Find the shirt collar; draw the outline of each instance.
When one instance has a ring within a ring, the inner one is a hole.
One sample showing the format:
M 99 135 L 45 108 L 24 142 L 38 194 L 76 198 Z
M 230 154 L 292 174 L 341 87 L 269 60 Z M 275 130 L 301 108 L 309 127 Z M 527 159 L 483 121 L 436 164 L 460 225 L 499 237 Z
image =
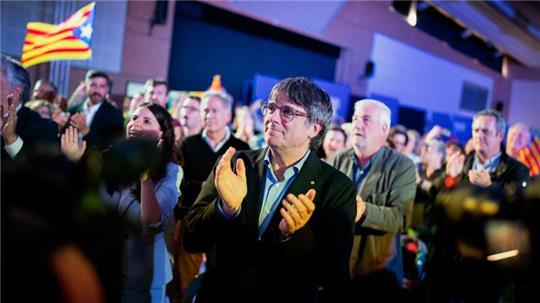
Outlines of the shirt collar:
M 99 102 L 100 103 L 94 105 L 90 105 L 90 100 L 88 99 L 84 102 L 83 107 L 83 111 L 86 113 L 95 113 L 100 107 L 103 102 L 107 102 L 103 100 Z
M 494 171 L 498 165 L 499 164 L 502 153 L 499 151 L 498 153 L 491 157 L 483 164 L 481 163 L 477 153 L 475 153 L 474 158 L 473 169 L 478 169 L 482 167 L 489 171 Z
M 214 151 L 218 151 L 229 139 L 231 135 L 230 129 L 227 127 L 225 127 L 225 134 L 224 139 L 217 143 L 215 148 L 213 148 Z M 210 144 L 206 130 L 204 129 L 202 132 L 202 137 L 209 146 L 212 147 L 212 145 Z
M 307 159 L 311 152 L 312 151 L 308 149 L 304 156 L 292 166 L 286 169 L 285 174 L 284 172 L 285 179 L 287 179 L 296 174 L 300 171 Z M 270 148 L 268 148 L 265 154 L 265 156 L 263 161 L 264 165 L 268 167 L 269 171 L 273 174 L 273 171 L 271 163 L 272 163 L 271 158 Z

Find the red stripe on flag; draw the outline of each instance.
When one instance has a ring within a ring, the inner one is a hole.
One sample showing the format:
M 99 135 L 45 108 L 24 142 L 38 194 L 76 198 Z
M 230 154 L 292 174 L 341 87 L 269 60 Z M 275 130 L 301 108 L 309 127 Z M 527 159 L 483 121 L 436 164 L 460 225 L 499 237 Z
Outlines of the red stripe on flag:
M 48 32 L 42 32 L 38 33 L 31 29 L 28 29 L 28 33 L 30 34 L 42 36 L 38 38 L 48 38 L 68 32 L 73 30 L 77 27 L 69 27 L 57 32 L 50 33 Z
M 35 56 L 28 58 L 24 58 L 26 59 L 22 60 L 22 63 L 32 60 L 36 58 L 44 55 L 53 53 L 58 52 L 84 52 L 89 50 L 90 48 L 88 47 L 84 47 L 86 48 L 63 48 L 53 49 Z
M 74 36 L 70 36 L 59 40 L 54 41 L 53 43 L 58 43 L 67 40 L 81 40 Z M 30 49 L 26 51 L 28 52 L 32 51 L 37 50 L 43 47 L 49 46 L 51 44 L 41 44 L 43 45 L 38 45 Z M 30 43 L 26 43 L 27 41 L 25 40 L 25 44 L 30 45 L 35 44 L 31 42 Z
M 530 167 L 531 175 L 535 175 L 540 174 L 540 144 L 539 139 L 535 137 L 535 138 L 531 144 L 529 149 L 528 152 L 528 159 L 531 165 Z

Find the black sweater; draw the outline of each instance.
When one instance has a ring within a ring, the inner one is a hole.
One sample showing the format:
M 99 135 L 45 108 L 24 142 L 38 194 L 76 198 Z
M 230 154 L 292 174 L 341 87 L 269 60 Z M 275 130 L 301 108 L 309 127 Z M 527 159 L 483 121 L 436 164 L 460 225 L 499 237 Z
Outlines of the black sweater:
M 180 144 L 180 149 L 184 159 L 184 175 L 182 183 L 180 187 L 181 192 L 181 196 L 176 214 L 178 219 L 182 219 L 196 199 L 201 189 L 203 182 L 207 179 L 215 164 L 217 159 L 226 152 L 229 147 L 233 147 L 237 150 L 248 150 L 250 149 L 248 144 L 238 139 L 231 134 L 230 138 L 226 142 L 217 152 L 214 152 L 202 137 L 202 133 L 184 138 Z

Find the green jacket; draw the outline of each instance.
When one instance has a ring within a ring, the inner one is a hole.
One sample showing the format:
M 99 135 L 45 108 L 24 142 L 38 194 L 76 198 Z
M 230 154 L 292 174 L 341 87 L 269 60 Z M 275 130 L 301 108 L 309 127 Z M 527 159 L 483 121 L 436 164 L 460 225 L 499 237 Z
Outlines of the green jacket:
M 414 164 L 409 158 L 388 147 L 383 147 L 373 156 L 368 174 L 357 189 L 358 193 L 367 204 L 366 211 L 364 215 L 356 225 L 356 233 L 350 260 L 350 269 L 353 277 L 384 269 L 389 261 L 393 258 L 400 247 L 400 243 L 395 243 L 396 234 L 404 232 L 406 228 L 410 223 L 412 215 L 412 210 L 416 192 L 416 178 Z M 332 165 L 352 179 L 355 153 L 353 149 L 349 148 L 335 156 L 331 161 Z

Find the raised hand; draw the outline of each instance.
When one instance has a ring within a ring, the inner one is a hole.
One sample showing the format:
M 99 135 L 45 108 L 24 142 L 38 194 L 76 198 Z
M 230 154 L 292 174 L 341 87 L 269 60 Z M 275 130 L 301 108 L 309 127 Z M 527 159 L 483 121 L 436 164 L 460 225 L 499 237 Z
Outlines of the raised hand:
M 8 112 L 7 119 L 4 115 L 4 106 L 0 106 L 1 128 L 1 134 L 4 140 L 6 145 L 9 145 L 13 143 L 17 140 L 16 128 L 17 122 L 17 115 L 14 103 L 13 102 L 13 97 L 10 93 L 7 98 L 8 108 Z
M 227 214 L 232 216 L 238 211 L 243 200 L 247 194 L 247 182 L 246 178 L 245 165 L 242 159 L 237 159 L 236 164 L 236 175 L 233 171 L 231 165 L 231 160 L 236 150 L 231 147 L 225 152 L 216 169 L 215 180 L 215 185 L 220 197 L 223 202 L 223 209 Z
M 59 128 L 59 129 L 63 129 L 65 126 L 70 117 L 71 114 L 69 112 L 65 114 L 64 113 L 61 109 L 62 108 L 56 108 L 52 115 L 52 120 L 56 122 Z
M 465 156 L 459 153 L 456 153 L 456 154 L 449 158 L 447 163 L 446 170 L 447 175 L 454 177 L 458 176 L 463 170 Z
M 313 203 L 316 193 L 315 189 L 310 189 L 305 195 L 301 194 L 297 196 L 290 194 L 287 195 L 283 202 L 283 208 L 280 209 L 280 212 L 283 217 L 279 224 L 279 228 L 283 236 L 288 237 L 301 228 L 308 222 L 315 208 L 315 204 Z
M 75 113 L 71 118 L 70 123 L 71 126 L 75 127 L 85 136 L 89 133 L 90 129 L 86 122 L 86 114 L 79 113 Z
M 75 127 L 71 126 L 65 131 L 65 133 L 61 135 L 61 149 L 64 154 L 71 160 L 75 162 L 81 159 L 86 149 L 86 141 L 83 140 L 79 145 L 78 138 L 78 131 Z

